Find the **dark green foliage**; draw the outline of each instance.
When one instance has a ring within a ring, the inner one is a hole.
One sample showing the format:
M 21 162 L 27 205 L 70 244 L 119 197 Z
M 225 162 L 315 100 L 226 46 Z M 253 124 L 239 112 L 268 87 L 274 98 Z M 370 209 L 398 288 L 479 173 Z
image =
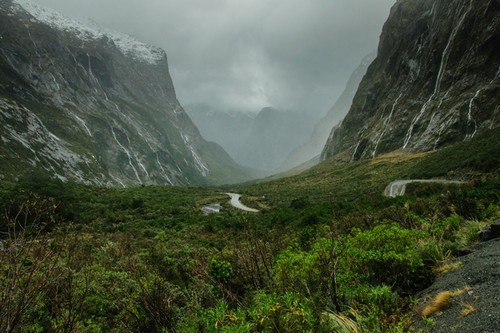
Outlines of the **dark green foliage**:
M 212 259 L 209 273 L 211 277 L 215 280 L 219 282 L 226 282 L 231 276 L 233 272 L 231 265 L 229 262 L 216 260 L 217 259 Z
M 145 186 L 123 189 L 92 187 L 49 179 L 41 175 L 25 177 L 14 183 L 0 183 L 2 237 L 4 241 L 13 235 L 12 225 L 18 225 L 16 242 L 3 242 L 0 248 L 0 300 L 14 300 L 0 305 L 0 330 L 6 330 L 5 318 L 17 318 L 14 331 L 115 332 L 127 331 L 144 332 L 332 332 L 345 325 L 369 332 L 407 331 L 409 326 L 405 312 L 410 305 L 412 295 L 432 281 L 432 266 L 470 244 L 482 224 L 500 215 L 498 171 L 486 160 L 496 158 L 482 153 L 480 147 L 486 140 L 479 138 L 450 148 L 420 156 L 396 156 L 335 166 L 326 163 L 295 177 L 228 189 Z M 403 198 L 384 198 L 381 193 L 389 181 L 411 175 L 417 178 L 444 174 L 454 177 L 460 175 L 471 179 L 467 185 L 414 184 Z M 224 192 L 229 190 L 244 194 L 247 204 L 262 209 L 258 214 L 243 213 L 231 207 Z M 200 207 L 217 202 L 224 206 L 220 214 L 202 215 Z M 21 313 L 15 313 L 13 305 L 25 304 Z M 447 163 L 428 164 L 455 155 Z M 458 157 L 475 151 L 481 156 Z
M 358 283 L 363 285 L 367 284 L 376 286 L 381 285 L 391 286 L 392 289 L 403 293 L 417 290 L 425 286 L 430 279 L 430 271 L 425 269 L 423 261 L 418 250 L 418 243 L 427 236 L 422 231 L 403 229 L 393 223 L 392 225 L 380 225 L 366 231 L 354 230 L 353 235 L 348 238 L 344 260 L 345 264 L 353 274 Z

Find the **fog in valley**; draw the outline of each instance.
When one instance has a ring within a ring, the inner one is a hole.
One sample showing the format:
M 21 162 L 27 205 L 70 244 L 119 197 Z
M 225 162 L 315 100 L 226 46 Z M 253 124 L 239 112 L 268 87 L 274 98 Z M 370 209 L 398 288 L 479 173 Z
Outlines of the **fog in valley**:
M 326 135 L 324 129 L 319 138 L 312 138 L 313 129 L 321 124 L 329 129 L 343 117 L 348 107 L 332 108 L 344 90 L 351 74 L 356 70 L 365 56 L 376 49 L 380 33 L 394 0 L 338 0 L 322 1 L 280 0 L 273 1 L 257 0 L 234 1 L 224 0 L 145 0 L 140 2 L 131 0 L 35 0 L 41 4 L 80 20 L 90 19 L 100 25 L 132 35 L 142 41 L 164 48 L 168 55 L 170 71 L 179 100 L 201 132 L 205 139 L 219 143 L 237 163 L 268 172 L 285 169 L 301 163 L 320 152 Z

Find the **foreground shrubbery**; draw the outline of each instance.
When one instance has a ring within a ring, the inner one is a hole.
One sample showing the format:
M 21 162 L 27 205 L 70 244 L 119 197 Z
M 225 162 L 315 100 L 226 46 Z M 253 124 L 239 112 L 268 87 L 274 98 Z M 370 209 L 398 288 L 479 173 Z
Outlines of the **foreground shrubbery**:
M 96 188 L 28 176 L 15 184 L 0 183 L 0 312 L 0 331 L 10 332 L 411 332 L 412 295 L 432 282 L 438 264 L 476 240 L 477 230 L 500 215 L 497 165 L 497 140 L 477 139 L 418 159 L 409 157 L 362 162 L 332 168 L 324 165 L 292 179 L 247 186 L 239 189 L 253 195 L 252 204 L 261 204 L 261 213 L 253 215 L 238 212 L 226 206 L 221 214 L 204 216 L 199 212 L 200 206 L 212 202 L 224 202 L 228 199 L 221 190 L 146 186 L 133 189 Z M 403 177 L 439 176 L 450 173 L 466 175 L 472 181 L 463 187 L 428 184 L 409 186 L 406 197 L 391 199 L 379 195 L 388 181 Z M 465 153 L 470 157 L 460 158 Z
M 82 226 L 66 220 L 68 208 L 42 196 L 32 196 L 15 210 L 12 205 L 2 221 L 4 235 L 0 255 L 0 289 L 0 327 L 3 331 L 106 332 L 140 331 L 231 332 L 359 332 L 407 331 L 411 322 L 406 314 L 412 302 L 410 295 L 432 282 L 432 267 L 471 241 L 482 224 L 470 217 L 479 217 L 485 221 L 498 215 L 498 202 L 486 182 L 484 187 L 459 188 L 427 197 L 388 200 L 385 208 L 367 209 L 361 216 L 358 210 L 327 220 L 323 209 L 315 211 L 312 203 L 252 216 L 226 213 L 201 219 L 198 213 L 180 214 L 185 221 L 159 227 L 154 223 L 141 229 L 116 227 L 105 232 L 97 218 L 82 230 Z M 471 196 L 476 199 L 472 210 L 461 209 L 470 206 Z M 123 209 L 137 210 L 133 201 Z M 277 219 L 297 219 L 276 224 Z M 212 229 L 203 225 L 213 221 Z

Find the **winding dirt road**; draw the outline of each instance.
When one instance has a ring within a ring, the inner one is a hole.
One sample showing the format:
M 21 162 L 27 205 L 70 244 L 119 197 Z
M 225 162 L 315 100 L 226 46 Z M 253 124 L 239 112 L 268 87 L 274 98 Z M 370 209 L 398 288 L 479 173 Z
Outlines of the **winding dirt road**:
M 258 210 L 248 207 L 244 205 L 240 202 L 240 198 L 241 196 L 240 194 L 230 193 L 225 193 L 231 198 L 230 203 L 232 206 L 238 209 L 249 212 L 258 212 Z

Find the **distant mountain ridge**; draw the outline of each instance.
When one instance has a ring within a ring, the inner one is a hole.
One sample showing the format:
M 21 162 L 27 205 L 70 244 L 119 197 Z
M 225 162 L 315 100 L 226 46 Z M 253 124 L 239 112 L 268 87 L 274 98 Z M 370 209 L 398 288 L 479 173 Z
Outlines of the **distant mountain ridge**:
M 408 0 L 398 0 L 393 7 L 381 34 L 377 57 L 370 66 L 359 87 L 350 110 L 340 126 L 333 132 L 322 153 L 322 160 L 337 155 L 340 160 L 349 161 L 370 158 L 395 150 L 426 151 L 471 138 L 488 129 L 498 127 L 500 120 L 499 113 L 500 107 L 500 1 L 466 0 L 443 1 L 429 0 L 416 1 Z
M 297 147 L 306 142 L 313 128 L 313 119 L 307 115 L 299 112 L 286 111 L 271 107 L 265 107 L 256 114 L 233 112 L 225 112 L 214 108 L 206 104 L 199 103 L 186 106 L 186 110 L 205 137 L 218 143 L 240 164 L 262 171 L 266 174 L 270 174 L 276 171 L 285 160 L 287 155 Z
M 110 186 L 126 186 L 144 184 L 186 185 L 191 184 L 214 184 L 238 182 L 251 178 L 249 171 L 239 166 L 216 144 L 205 141 L 177 100 L 174 87 L 169 72 L 166 54 L 163 50 L 140 42 L 129 36 L 80 24 L 57 13 L 26 0 L 5 0 L 0 3 L 0 153 L 2 160 L 0 167 L 0 178 L 14 178 L 24 173 L 40 172 L 63 179 Z
M 368 67 L 376 56 L 375 50 L 363 58 L 360 64 L 351 75 L 344 90 L 335 103 L 328 111 L 326 115 L 315 125 L 312 135 L 306 143 L 292 151 L 287 157 L 284 163 L 281 165 L 280 170 L 285 171 L 298 166 L 314 158 L 318 162 L 323 149 L 332 131 L 332 126 L 334 131 L 336 127 L 347 113 L 352 105 L 352 101 L 362 79 L 366 72 Z
M 222 146 L 230 155 L 234 159 L 241 154 L 242 149 L 242 142 L 249 134 L 250 128 L 255 118 L 255 114 L 232 111 L 223 111 L 205 103 L 194 103 L 185 106 L 185 110 L 198 128 L 205 139 L 215 142 Z

